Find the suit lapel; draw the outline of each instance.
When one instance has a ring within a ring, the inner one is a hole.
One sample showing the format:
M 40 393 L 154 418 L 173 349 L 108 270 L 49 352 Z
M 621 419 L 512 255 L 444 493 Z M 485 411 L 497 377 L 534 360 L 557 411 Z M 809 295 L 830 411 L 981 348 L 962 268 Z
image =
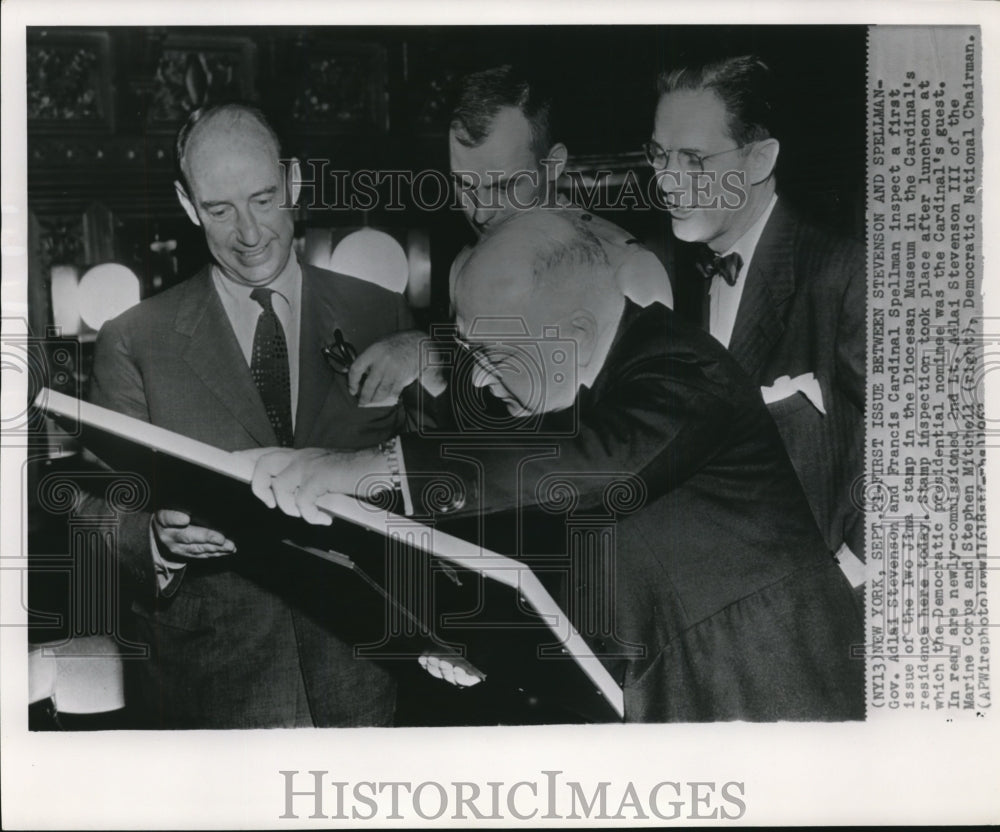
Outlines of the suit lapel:
M 335 282 L 316 274 L 310 265 L 302 263 L 302 278 L 299 359 L 299 385 L 295 433 L 295 446 L 300 447 L 308 446 L 318 418 L 322 414 L 329 419 L 332 414 L 356 406 L 348 391 L 346 378 L 339 378 L 327 364 L 320 351 L 323 345 L 333 340 L 334 329 L 340 326 L 350 342 L 349 327 L 342 321 L 338 323 L 338 313 L 343 313 L 345 303 L 337 296 Z
M 263 446 L 277 445 L 277 440 L 232 327 L 211 281 L 210 267 L 206 267 L 190 280 L 190 291 L 180 304 L 175 322 L 175 328 L 179 333 L 188 337 L 189 342 L 182 356 L 193 372 L 230 412 L 255 440 Z
M 785 330 L 784 317 L 795 290 L 794 261 L 795 219 L 785 210 L 780 198 L 774 208 L 752 258 L 729 346 L 730 351 L 751 378 L 757 380 L 763 363 L 773 346 Z

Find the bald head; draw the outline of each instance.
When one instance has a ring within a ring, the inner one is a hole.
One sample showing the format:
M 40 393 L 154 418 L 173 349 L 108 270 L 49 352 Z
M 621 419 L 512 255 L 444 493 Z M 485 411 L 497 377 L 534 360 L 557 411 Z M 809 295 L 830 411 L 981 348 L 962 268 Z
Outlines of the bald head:
M 555 324 L 577 310 L 588 310 L 600 322 L 620 310 L 621 294 L 601 244 L 574 212 L 546 209 L 536 209 L 518 214 L 505 222 L 477 244 L 458 276 L 455 289 L 456 310 L 460 319 L 467 321 L 484 316 L 519 316 L 539 326 L 530 328 L 533 334 L 539 334 L 542 326 Z
M 175 155 L 181 182 L 190 189 L 189 156 L 204 142 L 224 142 L 236 139 L 253 142 L 262 150 L 272 154 L 276 162 L 281 156 L 280 140 L 262 112 L 256 108 L 240 104 L 223 104 L 212 107 L 201 108 L 193 112 L 178 133 L 175 143 Z
M 567 408 L 573 404 L 580 384 L 591 384 L 602 366 L 621 318 L 624 300 L 600 243 L 573 212 L 538 209 L 515 215 L 479 241 L 458 276 L 455 289 L 456 314 L 459 331 L 480 359 L 474 384 L 488 387 L 515 417 Z
M 203 228 L 210 252 L 224 275 L 235 282 L 249 286 L 263 286 L 275 280 L 287 266 L 291 253 L 294 228 L 293 213 L 289 208 L 297 196 L 294 159 L 287 175 L 280 161 L 280 148 L 276 135 L 259 111 L 242 105 L 222 105 L 194 113 L 177 137 L 177 150 L 181 179 L 175 183 L 178 198 L 192 222 Z

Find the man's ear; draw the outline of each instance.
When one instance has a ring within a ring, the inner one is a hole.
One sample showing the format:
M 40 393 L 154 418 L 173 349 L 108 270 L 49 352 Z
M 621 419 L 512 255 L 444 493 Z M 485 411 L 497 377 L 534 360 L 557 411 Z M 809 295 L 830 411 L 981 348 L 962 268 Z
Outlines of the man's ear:
M 568 150 L 564 143 L 555 143 L 549 150 L 544 160 L 547 178 L 553 181 L 557 179 L 562 173 L 566 165 L 568 158 Z
M 187 193 L 184 187 L 179 181 L 175 181 L 174 184 L 176 194 L 180 203 L 184 209 L 191 222 L 198 226 L 202 225 L 194 205 Z
M 777 160 L 780 148 L 779 140 L 772 138 L 768 138 L 756 143 L 751 151 L 748 161 L 748 170 L 751 184 L 759 184 L 772 176 Z
M 598 324 L 595 315 L 587 309 L 577 308 L 568 319 L 571 331 L 567 334 L 577 343 L 577 362 L 580 367 L 588 367 L 593 358 L 598 339 Z
M 300 163 L 298 159 L 294 157 L 288 161 L 287 167 L 286 180 L 287 193 L 289 197 L 289 201 L 280 207 L 287 208 L 292 208 L 297 204 L 298 198 L 301 191 L 302 181 L 302 176 Z

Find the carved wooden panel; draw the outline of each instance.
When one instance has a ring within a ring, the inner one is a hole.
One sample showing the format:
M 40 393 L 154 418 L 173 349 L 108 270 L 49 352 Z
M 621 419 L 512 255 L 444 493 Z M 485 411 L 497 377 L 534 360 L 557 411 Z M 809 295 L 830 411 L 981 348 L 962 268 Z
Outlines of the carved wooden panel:
M 319 131 L 332 133 L 357 132 L 383 132 L 387 130 L 387 91 L 386 56 L 384 47 L 376 44 L 320 41 L 309 44 L 308 48 L 294 47 L 298 54 L 293 75 L 287 79 L 292 99 L 290 118 L 297 128 L 310 132 Z
M 79 266 L 85 265 L 84 219 L 82 213 L 70 214 L 38 216 L 39 253 L 43 267 L 47 268 L 55 264 L 69 264 Z
M 83 31 L 62 29 L 36 29 L 29 32 L 26 53 L 27 113 L 29 128 L 35 131 L 85 130 L 110 132 L 113 128 L 113 106 L 110 83 L 110 35 L 104 32 Z
M 218 36 L 210 37 L 186 35 L 171 35 L 165 39 L 149 88 L 147 119 L 151 127 L 173 131 L 185 120 L 191 111 L 207 104 L 228 100 L 253 100 L 255 96 L 253 80 L 254 70 L 255 44 L 248 38 Z

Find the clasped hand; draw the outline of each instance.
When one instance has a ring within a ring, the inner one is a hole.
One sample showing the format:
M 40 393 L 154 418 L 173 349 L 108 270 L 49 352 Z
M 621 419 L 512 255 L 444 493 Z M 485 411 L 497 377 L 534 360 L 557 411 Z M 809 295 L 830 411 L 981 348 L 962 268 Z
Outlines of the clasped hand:
M 421 360 L 422 344 L 428 340 L 427 333 L 417 330 L 394 333 L 371 345 L 358 356 L 351 366 L 348 378 L 349 392 L 357 397 L 358 404 L 363 407 L 396 402 L 404 389 L 419 378 L 424 387 L 434 395 L 439 395 L 445 385 L 441 369 L 432 365 L 426 365 Z
M 251 486 L 254 494 L 270 508 L 278 508 L 288 515 L 302 518 L 311 524 L 328 525 L 332 523 L 332 516 L 320 510 L 317 504 L 323 496 L 329 493 L 350 494 L 355 492 L 359 482 L 367 472 L 365 462 L 372 452 L 358 451 L 333 451 L 319 448 L 293 449 L 264 448 L 235 452 L 239 456 L 249 457 L 256 460 Z

